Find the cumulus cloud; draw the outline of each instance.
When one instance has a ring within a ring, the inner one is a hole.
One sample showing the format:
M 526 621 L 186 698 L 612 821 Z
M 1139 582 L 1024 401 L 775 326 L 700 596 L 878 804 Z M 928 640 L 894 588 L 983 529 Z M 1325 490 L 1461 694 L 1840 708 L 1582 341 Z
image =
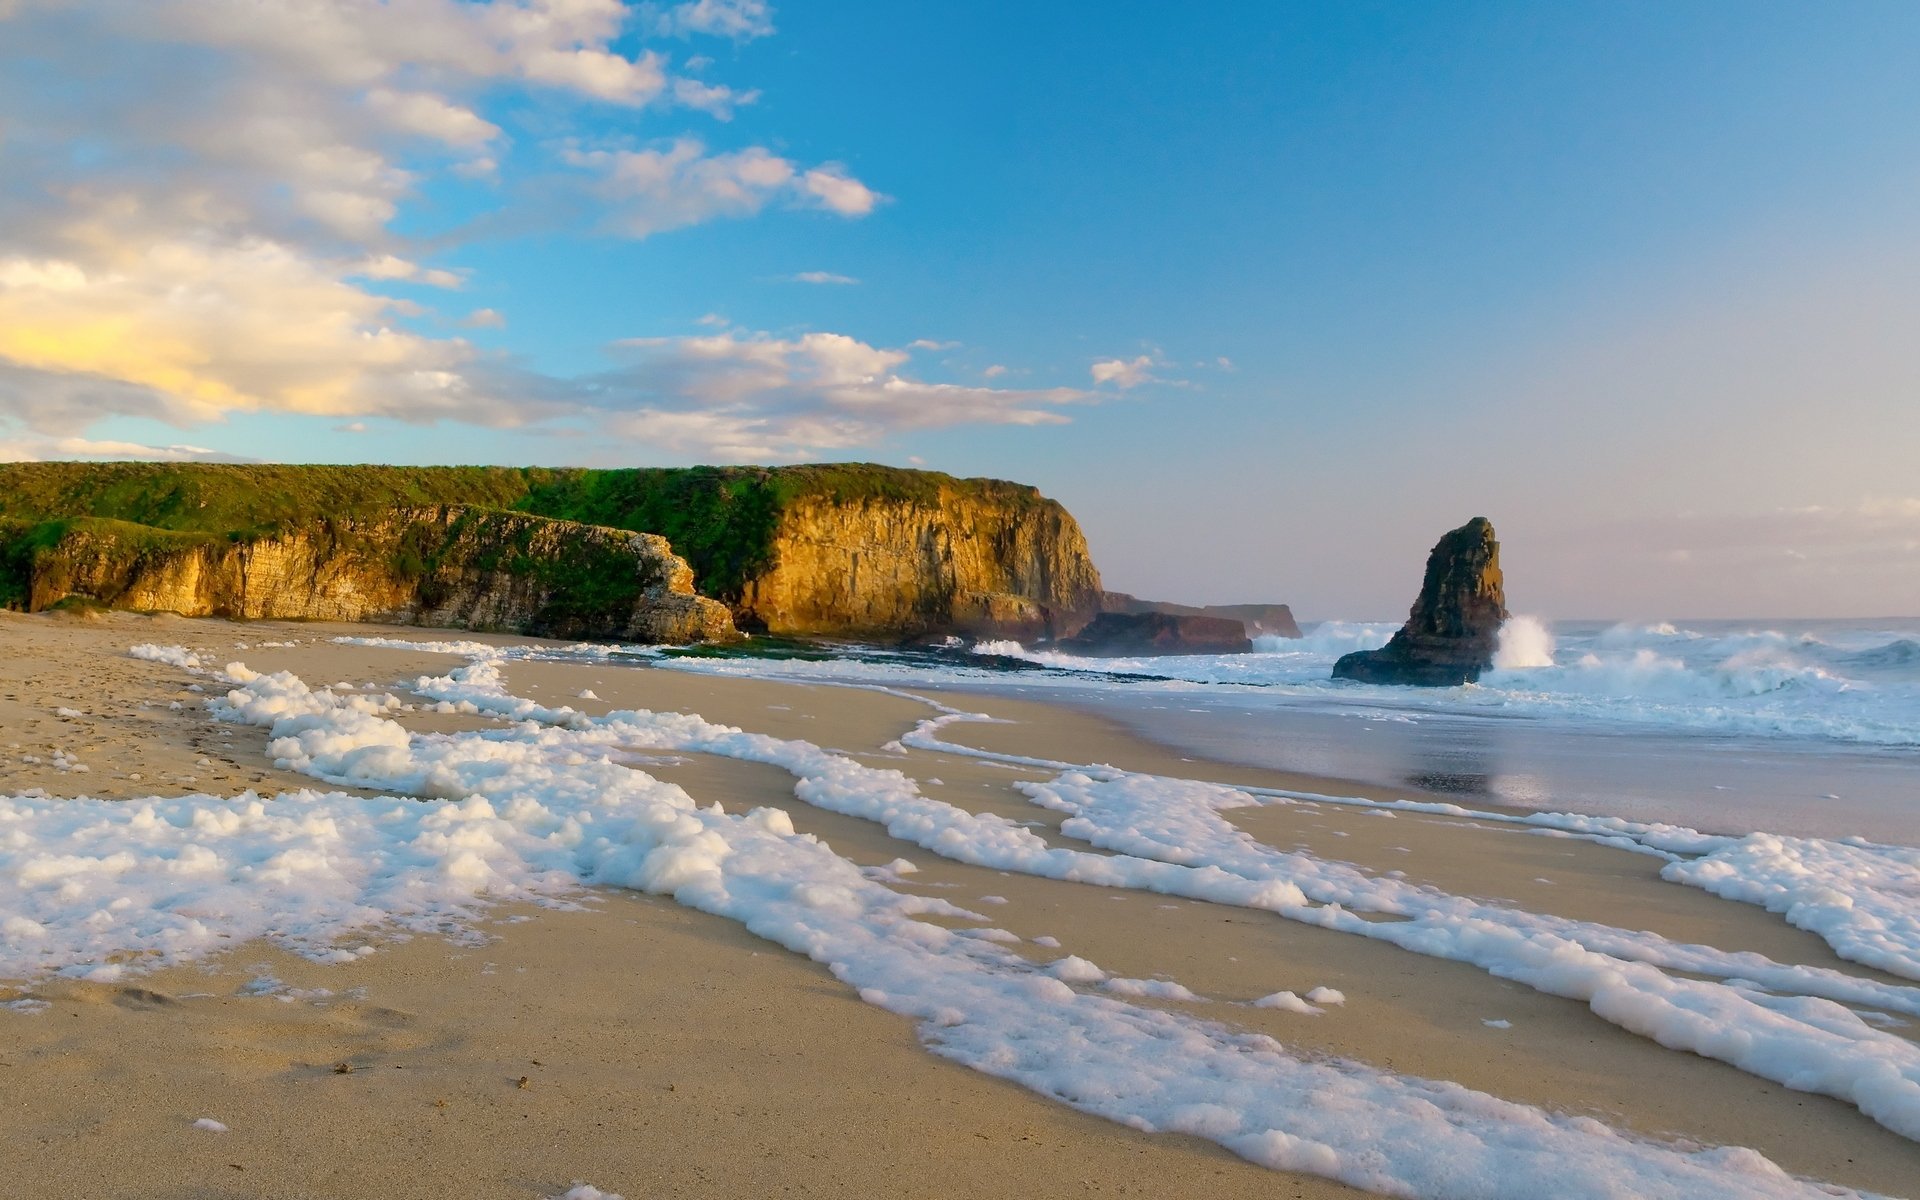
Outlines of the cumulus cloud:
M 697 34 L 719 35 L 744 40 L 766 36 L 774 32 L 772 6 L 765 0 L 692 0 L 662 8 L 649 6 L 656 30 L 661 34 L 685 37 Z
M 1114 359 L 1097 361 L 1090 365 L 1090 373 L 1094 383 L 1098 385 L 1111 384 L 1124 390 L 1157 380 L 1151 372 L 1156 363 L 1152 356 L 1142 355 L 1130 360 Z
M 619 233 L 639 237 L 716 219 L 753 216 L 771 204 L 822 209 L 844 217 L 865 216 L 878 200 L 876 194 L 830 167 L 801 171 L 792 162 L 761 147 L 711 154 L 701 140 L 685 136 L 665 146 L 641 150 L 567 149 L 564 161 L 594 176 L 596 193 L 607 206 L 606 224 Z M 831 186 L 821 186 L 823 177 L 836 180 Z
M 847 275 L 824 271 L 807 271 L 784 277 L 785 282 L 819 285 L 854 285 L 859 283 L 858 279 Z
M 624 365 L 590 381 L 598 401 L 608 409 L 608 427 L 653 448 L 738 460 L 793 458 L 877 443 L 893 433 L 968 424 L 1057 425 L 1069 420 L 1061 408 L 1098 399 L 1078 389 L 1002 389 L 918 380 L 905 372 L 911 350 L 878 347 L 839 333 L 810 333 L 791 338 L 728 332 L 696 337 L 636 339 L 620 344 Z
M 687 137 L 655 150 L 581 149 L 568 131 L 592 111 L 696 109 L 724 118 L 757 94 L 673 73 L 669 56 L 632 43 L 634 33 L 751 38 L 772 33 L 772 9 L 752 0 L 696 0 L 647 15 L 614 0 L 0 0 L 0 436 L 14 453 L 85 453 L 87 427 L 112 416 L 137 416 L 189 426 L 251 411 L 509 424 L 595 410 L 579 381 L 548 378 L 426 328 L 503 326 L 492 308 L 454 319 L 380 291 L 397 283 L 458 290 L 469 273 L 419 249 L 398 219 L 428 184 L 482 185 L 505 205 L 540 188 L 494 188 L 505 163 L 543 179 L 580 181 L 609 208 L 605 227 L 635 236 L 779 206 L 861 217 L 881 198 L 837 165 L 794 163 L 761 147 L 714 151 Z M 522 129 L 502 96 L 540 98 L 540 123 Z M 194 453 L 192 447 L 146 447 L 154 454 Z

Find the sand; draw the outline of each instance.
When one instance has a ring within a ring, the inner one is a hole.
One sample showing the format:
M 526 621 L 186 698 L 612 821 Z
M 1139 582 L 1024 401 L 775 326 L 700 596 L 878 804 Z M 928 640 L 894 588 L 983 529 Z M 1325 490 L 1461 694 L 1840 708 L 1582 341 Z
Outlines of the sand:
M 862 1003 L 818 965 L 754 938 L 735 923 L 632 892 L 593 888 L 571 909 L 502 906 L 464 939 L 392 939 L 363 962 L 322 967 L 263 943 L 116 984 L 0 980 L 0 1000 L 35 997 L 51 1004 L 38 1014 L 0 1013 L 0 1175 L 6 1195 L 552 1197 L 579 1179 L 627 1196 L 882 1195 L 1353 1196 L 1327 1181 L 1265 1171 L 1195 1138 L 1136 1133 L 939 1059 L 919 1047 L 911 1022 Z M 1920 1177 L 1920 1149 L 1837 1101 L 1790 1091 L 1713 1061 L 1662 1049 L 1563 1001 L 1459 965 L 1247 911 L 956 865 L 893 841 L 875 825 L 800 805 L 785 772 L 732 760 L 677 754 L 646 769 L 731 808 L 774 803 L 851 860 L 874 866 L 904 854 L 924 868 L 906 887 L 971 904 L 996 895 L 995 922 L 1027 938 L 1045 934 L 1119 975 L 1172 977 L 1209 999 L 1183 1008 L 1275 1036 L 1301 1052 L 1344 1056 L 1665 1137 L 1754 1147 L 1794 1173 L 1899 1195 Z M 88 621 L 0 614 L 0 791 L 107 796 L 304 788 L 314 781 L 271 767 L 260 730 L 210 723 L 180 670 L 126 656 L 133 642 L 183 643 L 213 661 L 295 671 L 311 682 L 393 683 L 458 664 L 449 655 L 331 645 L 352 627 L 178 620 L 114 614 Z M 1237 810 L 1240 826 L 1261 839 L 1484 897 L 1800 963 L 1842 967 L 1823 943 L 1762 912 L 1658 880 L 1655 859 L 1488 823 L 1315 804 Z M 957 755 L 881 750 L 928 711 L 912 699 L 867 691 L 596 665 L 525 663 L 507 671 L 516 693 L 594 711 L 633 706 L 685 711 L 783 737 L 802 737 L 915 775 L 928 793 L 959 806 L 1058 824 L 1008 785 L 1043 776 Z M 948 737 L 1002 751 L 1216 780 L 1348 794 L 1368 789 L 1183 757 L 1083 712 L 1023 700 L 966 697 L 1008 723 L 950 727 Z M 1348 1004 L 1311 1018 L 1231 1002 L 1323 985 L 1345 991 Z M 407 714 L 415 728 L 475 728 L 476 718 Z M 53 764 L 54 749 L 74 753 L 86 772 Z M 194 1128 L 202 1116 L 229 1126 L 224 1134 Z

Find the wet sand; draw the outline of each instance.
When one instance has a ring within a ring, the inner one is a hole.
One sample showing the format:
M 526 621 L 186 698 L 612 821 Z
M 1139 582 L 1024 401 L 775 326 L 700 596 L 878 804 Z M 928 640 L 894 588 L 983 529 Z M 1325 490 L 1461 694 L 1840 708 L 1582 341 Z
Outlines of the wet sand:
M 40 998 L 43 1012 L 0 1011 L 0 1177 L 19 1193 L 113 1196 L 558 1196 L 576 1178 L 627 1196 L 847 1195 L 1002 1196 L 1030 1194 L 1352 1196 L 1342 1185 L 1258 1169 L 1199 1139 L 1134 1132 L 944 1061 L 919 1046 L 912 1022 L 862 1003 L 818 965 L 755 938 L 735 923 L 629 891 L 586 889 L 577 909 L 500 907 L 472 938 L 392 940 L 360 963 L 323 967 L 261 942 L 115 984 L 0 980 L 0 1000 Z M 1274 1036 L 1300 1053 L 1344 1056 L 1672 1139 L 1752 1146 L 1795 1173 L 1901 1195 L 1920 1174 L 1920 1149 L 1838 1102 L 1793 1091 L 1629 1034 L 1586 1009 L 1473 969 L 1256 912 L 966 867 L 892 840 L 876 825 L 801 805 L 784 771 L 683 753 L 658 757 L 643 769 L 731 810 L 768 803 L 863 866 L 906 857 L 922 869 L 899 887 L 982 907 L 1036 959 L 1074 952 L 1119 975 L 1176 979 L 1203 999 L 1178 1008 Z M 315 787 L 265 758 L 263 730 L 211 723 L 182 670 L 126 656 L 133 642 L 183 643 L 207 660 L 294 671 L 310 682 L 391 685 L 460 664 L 450 655 L 330 644 L 339 632 L 432 639 L 430 632 L 109 616 L 91 622 L 0 614 L 0 791 L 110 797 Z M 1275 804 L 1229 814 L 1261 841 L 1523 907 L 1877 977 L 1764 912 L 1659 880 L 1655 859 L 1485 822 L 1313 804 Z M 1051 774 L 959 755 L 886 749 L 930 709 L 909 698 L 868 691 L 596 664 L 518 663 L 506 670 L 515 693 L 596 713 L 626 706 L 690 712 L 780 737 L 803 738 L 915 776 L 927 793 L 966 809 L 1059 825 L 1010 786 Z M 1262 786 L 1367 795 L 1355 786 L 1191 759 L 1089 714 L 1022 699 L 967 697 L 1005 723 L 949 725 L 947 739 L 1007 753 Z M 1348 1002 L 1317 1017 L 1245 1007 L 1255 996 L 1319 986 L 1341 989 Z M 401 720 L 421 730 L 479 727 L 479 719 L 412 712 Z M 227 1124 L 227 1134 L 193 1128 L 200 1116 Z M 89 769 L 57 765 L 59 749 Z

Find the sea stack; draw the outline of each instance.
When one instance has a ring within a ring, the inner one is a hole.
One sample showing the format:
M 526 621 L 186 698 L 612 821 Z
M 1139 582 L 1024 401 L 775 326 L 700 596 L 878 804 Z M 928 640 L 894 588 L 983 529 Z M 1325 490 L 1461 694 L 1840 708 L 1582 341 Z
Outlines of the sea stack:
M 1479 516 L 1443 536 L 1429 555 L 1421 590 L 1406 623 L 1382 649 L 1349 653 L 1335 662 L 1333 677 L 1368 683 L 1445 687 L 1474 682 L 1492 665 L 1501 625 L 1507 618 L 1498 543 L 1490 521 Z

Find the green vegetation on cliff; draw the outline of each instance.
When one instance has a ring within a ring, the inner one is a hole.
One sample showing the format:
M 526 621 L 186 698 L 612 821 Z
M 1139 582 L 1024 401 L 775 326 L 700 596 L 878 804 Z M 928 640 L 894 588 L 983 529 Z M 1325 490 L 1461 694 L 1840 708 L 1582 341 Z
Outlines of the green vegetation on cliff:
M 340 517 L 404 506 L 459 505 L 506 510 L 663 535 L 693 567 L 699 590 L 722 601 L 737 602 L 747 582 L 769 567 L 781 514 L 798 502 L 812 500 L 837 505 L 892 501 L 932 509 L 955 497 L 983 499 L 1003 508 L 1028 511 L 1050 503 L 1029 485 L 864 464 L 622 469 L 115 463 L 0 463 L 0 606 L 23 607 L 34 548 L 59 542 L 70 520 L 97 519 L 148 527 L 156 538 L 165 533 L 251 539 Z M 597 567 L 582 571 L 580 604 L 592 609 L 618 589 Z M 393 567 L 404 575 L 430 574 L 428 556 L 403 549 Z M 516 560 L 506 566 L 542 572 L 567 568 Z M 119 530 L 126 546 L 142 544 L 131 530 Z

